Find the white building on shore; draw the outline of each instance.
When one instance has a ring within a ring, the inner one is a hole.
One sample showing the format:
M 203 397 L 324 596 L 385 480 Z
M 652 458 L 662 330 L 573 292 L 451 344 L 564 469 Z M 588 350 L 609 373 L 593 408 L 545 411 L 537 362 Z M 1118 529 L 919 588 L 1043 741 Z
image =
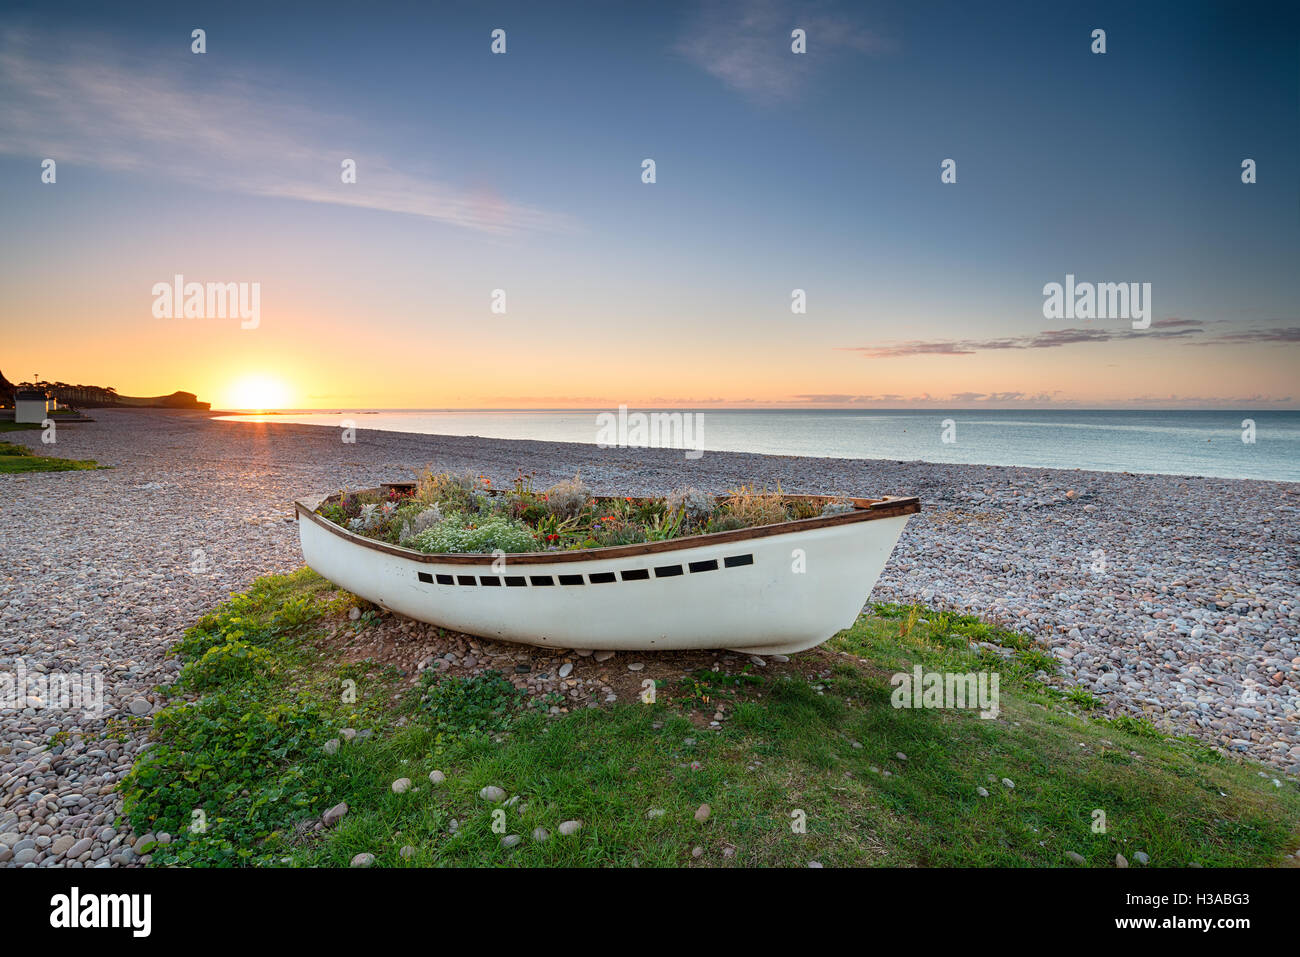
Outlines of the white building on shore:
M 20 388 L 15 391 L 15 409 L 14 422 L 19 423 L 31 423 L 40 424 L 47 418 L 51 408 L 51 398 L 48 392 L 40 389 Z

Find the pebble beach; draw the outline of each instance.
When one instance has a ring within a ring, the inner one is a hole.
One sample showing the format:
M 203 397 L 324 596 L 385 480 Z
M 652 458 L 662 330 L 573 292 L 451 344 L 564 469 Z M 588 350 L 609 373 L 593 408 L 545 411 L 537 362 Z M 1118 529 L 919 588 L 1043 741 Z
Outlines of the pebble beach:
M 658 494 L 686 484 L 717 493 L 744 483 L 809 493 L 920 496 L 924 510 L 910 521 L 871 598 L 967 612 L 1037 638 L 1061 665 L 1054 683 L 1091 692 L 1109 715 L 1127 714 L 1263 763 L 1277 776 L 1300 776 L 1300 483 L 712 452 L 692 461 L 675 451 L 356 430 L 355 443 L 344 443 L 340 429 L 287 424 L 215 421 L 205 412 L 93 409 L 95 422 L 61 427 L 55 446 L 41 446 L 40 431 L 6 433 L 4 438 L 47 455 L 98 461 L 106 470 L 0 476 L 0 671 L 102 677 L 106 712 L 99 716 L 33 706 L 0 709 L 0 866 L 131 866 L 155 837 L 123 830 L 117 785 L 148 740 L 148 717 L 165 703 L 155 689 L 172 681 L 180 666 L 167 650 L 203 613 L 263 575 L 302 567 L 291 502 L 339 490 L 413 478 L 413 468 L 472 469 L 502 487 L 523 467 L 543 487 L 577 472 L 600 494 Z

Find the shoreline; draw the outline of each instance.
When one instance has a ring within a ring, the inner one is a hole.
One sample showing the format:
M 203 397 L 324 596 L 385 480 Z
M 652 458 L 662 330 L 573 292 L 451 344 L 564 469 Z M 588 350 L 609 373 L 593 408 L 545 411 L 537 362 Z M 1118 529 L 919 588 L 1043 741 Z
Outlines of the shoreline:
M 747 455 L 768 458 L 793 458 L 820 461 L 932 466 L 938 468 L 961 467 L 1000 468 L 1069 473 L 1089 473 L 1195 479 L 1273 483 L 1300 487 L 1300 479 L 1212 475 L 1184 472 L 1137 469 L 1105 469 L 1007 463 L 965 462 L 949 462 L 926 459 L 902 459 L 890 457 L 867 457 L 848 455 L 817 455 L 795 452 L 788 453 L 704 448 L 702 456 Z M 654 451 L 683 456 L 686 450 L 679 448 L 624 446 L 605 448 L 595 442 L 486 436 L 476 434 L 406 431 L 395 429 L 367 429 L 362 422 L 354 430 L 405 436 L 444 439 L 475 439 L 487 442 L 534 442 L 550 446 L 563 446 L 586 450 Z M 459 415 L 482 414 L 513 414 L 606 411 L 602 410 L 487 410 L 392 410 L 325 412 L 249 412 L 245 411 L 204 413 L 212 420 L 236 423 L 242 418 L 258 416 L 299 415 L 374 415 L 410 413 Z M 339 432 L 340 426 L 323 423 L 263 422 L 244 423 L 322 429 Z M 856 412 L 860 410 L 737 410 L 726 412 L 793 412 L 813 414 L 830 411 Z M 935 415 L 950 411 L 1020 411 L 1016 410 L 935 410 Z M 880 411 L 929 412 L 925 410 L 871 410 Z
M 1295 539 L 1300 493 L 1297 483 L 994 466 L 835 459 L 720 452 L 690 462 L 677 451 L 358 430 L 356 444 L 343 444 L 334 430 L 294 424 L 221 423 L 204 412 L 101 409 L 94 422 L 60 430 L 55 447 L 41 446 L 39 432 L 11 432 L 5 438 L 67 458 L 95 458 L 109 470 L 2 476 L 7 532 L 0 546 L 0 672 L 15 667 L 102 676 L 110 718 L 134 723 L 123 744 L 100 739 L 105 720 L 38 708 L 0 712 L 0 834 L 55 818 L 93 836 L 102 860 L 129 859 L 113 826 L 121 806 L 113 788 L 147 740 L 147 718 L 159 705 L 153 688 L 172 681 L 179 665 L 165 653 L 201 615 L 260 576 L 302 567 L 291 502 L 312 494 L 402 479 L 429 462 L 441 469 L 472 468 L 502 487 L 522 467 L 535 471 L 538 486 L 580 473 L 593 492 L 662 493 L 687 483 L 712 492 L 752 482 L 807 493 L 915 494 L 921 499 L 871 598 L 962 611 L 1036 637 L 1060 665 L 1060 687 L 1079 686 L 1102 701 L 1102 713 L 1143 717 L 1168 733 L 1187 734 L 1293 775 L 1300 774 L 1300 606 Z M 56 753 L 50 743 L 58 732 L 69 736 Z

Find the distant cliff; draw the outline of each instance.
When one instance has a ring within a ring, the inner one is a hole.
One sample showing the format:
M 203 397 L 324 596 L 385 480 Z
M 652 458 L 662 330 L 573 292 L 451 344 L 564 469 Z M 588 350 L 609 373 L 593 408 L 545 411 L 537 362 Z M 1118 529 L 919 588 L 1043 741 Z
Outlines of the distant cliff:
M 55 397 L 60 403 L 79 408 L 108 407 L 139 407 L 206 410 L 210 409 L 210 403 L 198 401 L 195 394 L 182 391 L 163 396 L 139 397 L 119 395 L 113 387 L 74 385 L 61 382 L 42 382 L 38 384 L 23 383 L 19 386 L 44 389 Z M 12 405 L 15 386 L 0 373 L 0 403 Z

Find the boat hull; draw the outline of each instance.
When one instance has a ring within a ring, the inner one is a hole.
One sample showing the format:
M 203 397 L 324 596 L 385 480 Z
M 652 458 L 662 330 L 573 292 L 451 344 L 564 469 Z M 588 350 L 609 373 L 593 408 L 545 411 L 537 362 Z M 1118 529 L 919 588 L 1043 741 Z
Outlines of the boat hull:
M 300 539 L 306 563 L 318 573 L 348 591 L 398 614 L 472 635 L 551 648 L 626 651 L 729 649 L 750 653 L 793 653 L 816 646 L 855 622 L 910 515 L 896 514 L 754 537 L 701 536 L 681 546 L 636 552 L 628 548 L 523 556 L 434 556 L 371 542 L 323 520 L 299 504 Z

